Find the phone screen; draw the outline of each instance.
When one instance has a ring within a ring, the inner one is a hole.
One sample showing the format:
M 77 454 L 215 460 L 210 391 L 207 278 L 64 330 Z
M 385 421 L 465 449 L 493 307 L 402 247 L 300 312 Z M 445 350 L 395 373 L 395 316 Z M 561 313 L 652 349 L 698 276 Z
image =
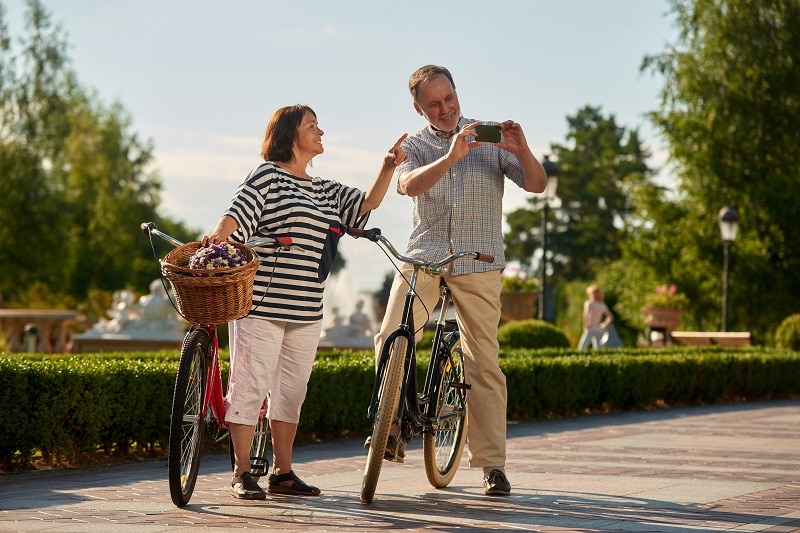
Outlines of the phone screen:
M 484 125 L 480 124 L 476 126 L 476 141 L 485 142 L 495 143 L 500 142 L 501 138 L 501 134 L 499 126 L 491 125 Z

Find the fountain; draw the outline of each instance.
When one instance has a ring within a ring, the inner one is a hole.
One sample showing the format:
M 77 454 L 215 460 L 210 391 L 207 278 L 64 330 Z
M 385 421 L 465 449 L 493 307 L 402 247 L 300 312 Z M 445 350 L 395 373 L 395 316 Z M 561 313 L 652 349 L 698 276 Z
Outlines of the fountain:
M 81 352 L 153 350 L 180 348 L 187 326 L 170 302 L 159 278 L 150 283 L 150 293 L 136 300 L 132 290 L 115 291 L 113 303 L 107 312 L 108 318 L 101 319 L 88 332 L 72 335 L 70 352 Z M 374 347 L 373 337 L 376 332 L 373 301 L 374 297 L 366 293 L 358 294 L 351 288 L 346 272 L 342 271 L 329 277 L 323 297 L 324 314 L 319 348 L 324 349 L 370 349 Z
M 326 284 L 325 292 L 323 296 L 323 307 L 324 311 L 322 332 L 319 347 L 325 349 L 337 348 L 342 349 L 368 349 L 373 348 L 374 344 L 373 338 L 375 331 L 374 305 L 371 304 L 373 297 L 368 294 L 356 294 L 350 286 L 346 271 L 342 270 L 331 276 Z
M 108 319 L 101 319 L 89 330 L 83 333 L 73 335 L 71 351 L 78 352 L 157 350 L 179 348 L 186 331 L 187 324 L 174 308 L 160 278 L 150 283 L 148 294 L 141 297 L 136 302 L 134 292 L 127 290 L 115 291 L 111 308 L 107 311 Z

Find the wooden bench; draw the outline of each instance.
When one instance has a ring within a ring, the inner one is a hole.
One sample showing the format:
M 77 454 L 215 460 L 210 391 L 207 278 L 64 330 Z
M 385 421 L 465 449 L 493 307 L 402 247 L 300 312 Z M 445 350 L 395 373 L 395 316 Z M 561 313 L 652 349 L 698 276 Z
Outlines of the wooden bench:
M 713 345 L 730 347 L 737 346 L 753 346 L 752 336 L 750 332 L 702 332 L 680 331 L 675 331 L 671 332 L 672 345 L 687 346 L 708 346 Z

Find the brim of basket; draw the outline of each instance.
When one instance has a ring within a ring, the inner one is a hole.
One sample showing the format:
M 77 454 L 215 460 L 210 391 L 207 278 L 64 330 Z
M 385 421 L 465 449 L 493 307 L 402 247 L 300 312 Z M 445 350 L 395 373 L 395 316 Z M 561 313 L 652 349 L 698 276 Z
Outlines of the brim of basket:
M 257 263 L 258 257 L 255 251 L 250 247 L 246 245 L 233 242 L 228 242 L 240 251 L 247 262 L 245 264 L 234 267 L 215 269 L 193 269 L 189 268 L 190 261 L 195 252 L 203 246 L 200 242 L 194 241 L 177 247 L 168 253 L 161 262 L 163 270 L 165 263 L 172 272 L 185 274 L 195 277 L 199 276 L 203 277 L 207 276 L 228 275 L 251 268 L 254 261 Z

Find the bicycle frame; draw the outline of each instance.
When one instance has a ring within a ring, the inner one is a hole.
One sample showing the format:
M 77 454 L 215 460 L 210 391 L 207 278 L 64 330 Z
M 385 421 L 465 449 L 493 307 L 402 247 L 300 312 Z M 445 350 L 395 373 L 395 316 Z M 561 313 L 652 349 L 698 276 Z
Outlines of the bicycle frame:
M 434 384 L 438 383 L 438 363 L 443 354 L 447 354 L 449 349 L 460 336 L 454 319 L 448 319 L 447 315 L 452 299 L 449 289 L 443 281 L 440 284 L 440 311 L 436 323 L 430 359 L 421 395 L 418 394 L 416 348 L 412 308 L 416 296 L 413 291 L 416 281 L 417 270 L 416 268 L 405 296 L 404 308 L 400 326 L 387 337 L 378 364 L 376 378 L 367 417 L 373 418 L 375 415 L 381 379 L 386 369 L 390 355 L 389 348 L 393 343 L 394 339 L 401 335 L 405 336 L 408 340 L 404 366 L 404 375 L 400 397 L 405 399 L 400 403 L 396 417 L 397 421 L 408 420 L 412 426 L 408 429 L 428 428 L 439 423 L 441 418 L 435 412 L 435 406 L 429 402 Z
M 227 430 L 228 426 L 225 417 L 224 392 L 222 384 L 219 354 L 219 339 L 216 325 L 213 326 L 193 326 L 196 328 L 200 328 L 204 330 L 208 333 L 211 340 L 211 349 L 209 367 L 206 383 L 205 396 L 203 404 L 203 415 L 207 421 L 214 420 L 218 428 Z

